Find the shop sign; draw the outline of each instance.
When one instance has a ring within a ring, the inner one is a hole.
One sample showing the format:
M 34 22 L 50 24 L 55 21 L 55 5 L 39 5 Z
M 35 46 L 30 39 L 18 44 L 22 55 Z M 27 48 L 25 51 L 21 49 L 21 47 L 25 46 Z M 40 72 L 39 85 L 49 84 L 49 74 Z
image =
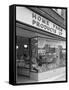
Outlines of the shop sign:
M 16 20 L 18 20 L 22 22 L 30 25 L 39 29 L 52 33 L 65 38 L 66 36 L 65 29 L 62 28 L 54 23 L 43 17 L 38 14 L 37 14 L 34 12 L 24 7 L 16 7 Z

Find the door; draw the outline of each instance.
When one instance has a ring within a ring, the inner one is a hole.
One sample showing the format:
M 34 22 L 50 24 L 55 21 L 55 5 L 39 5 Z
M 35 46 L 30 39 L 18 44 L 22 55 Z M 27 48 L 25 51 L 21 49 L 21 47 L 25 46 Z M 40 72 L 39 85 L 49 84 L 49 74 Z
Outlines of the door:
M 17 75 L 20 76 L 26 76 L 30 77 L 30 49 L 31 51 L 30 46 L 30 39 L 29 38 L 17 36 L 16 43 L 16 60 L 17 68 L 16 66 L 17 70 Z

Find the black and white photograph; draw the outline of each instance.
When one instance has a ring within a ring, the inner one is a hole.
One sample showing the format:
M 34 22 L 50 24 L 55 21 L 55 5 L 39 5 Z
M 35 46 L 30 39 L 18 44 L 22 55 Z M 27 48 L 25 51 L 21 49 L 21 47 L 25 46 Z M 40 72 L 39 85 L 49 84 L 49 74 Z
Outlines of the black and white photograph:
M 14 78 L 13 82 L 17 84 L 31 84 L 37 83 L 37 84 L 41 83 L 60 82 L 66 82 L 67 80 L 67 44 L 67 34 L 66 29 L 67 31 L 67 24 L 66 26 L 67 20 L 67 8 L 65 7 L 53 7 L 41 6 L 23 5 L 11 5 L 12 9 L 10 9 L 10 17 L 12 16 L 11 20 L 10 18 L 10 23 L 11 23 L 12 20 L 12 25 L 10 24 L 11 31 L 9 31 L 13 33 L 12 43 L 10 40 L 10 47 L 12 47 L 12 50 L 10 49 L 10 82 L 12 77 Z M 11 74 L 13 72 L 14 72 L 14 75 Z M 13 28 L 14 31 L 12 31 Z M 12 19 L 13 17 L 13 21 Z M 11 55 L 12 53 L 12 57 Z M 13 70 L 12 69 L 13 67 Z

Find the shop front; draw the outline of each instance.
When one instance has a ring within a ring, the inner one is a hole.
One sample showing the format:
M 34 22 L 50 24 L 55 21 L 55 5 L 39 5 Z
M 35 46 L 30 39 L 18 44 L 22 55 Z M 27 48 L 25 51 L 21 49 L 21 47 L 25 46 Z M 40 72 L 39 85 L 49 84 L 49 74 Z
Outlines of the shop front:
M 66 66 L 66 36 L 65 30 L 59 26 L 45 18 L 25 7 L 16 7 L 16 73 L 17 77 L 16 75 L 17 82 L 20 76 L 23 77 L 23 76 L 29 78 L 33 80 L 39 81 L 45 79 L 61 74 Z

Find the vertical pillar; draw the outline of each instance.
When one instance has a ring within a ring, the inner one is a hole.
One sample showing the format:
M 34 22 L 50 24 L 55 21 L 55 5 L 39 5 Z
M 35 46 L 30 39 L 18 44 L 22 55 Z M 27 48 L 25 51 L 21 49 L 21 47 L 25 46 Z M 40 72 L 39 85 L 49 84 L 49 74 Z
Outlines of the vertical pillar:
M 31 59 L 32 55 L 31 48 L 31 39 L 29 37 L 29 58 L 30 56 L 29 61 L 29 68 L 30 66 L 29 73 L 31 70 Z
M 58 46 L 56 49 L 57 60 L 56 63 L 58 67 L 60 63 L 60 48 Z

